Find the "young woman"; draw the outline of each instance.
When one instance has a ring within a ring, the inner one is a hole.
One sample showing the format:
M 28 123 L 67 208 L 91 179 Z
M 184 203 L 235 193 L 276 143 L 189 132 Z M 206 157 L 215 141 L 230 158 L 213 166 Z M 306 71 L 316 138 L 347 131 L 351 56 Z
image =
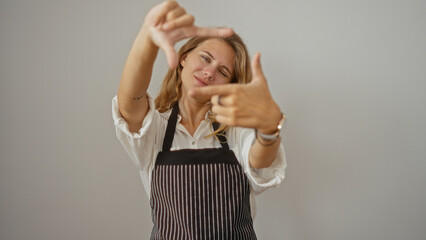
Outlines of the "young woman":
M 286 162 L 280 134 L 285 117 L 271 96 L 260 66 L 260 54 L 255 54 L 251 64 L 246 47 L 241 38 L 230 29 L 222 28 L 202 28 L 194 25 L 194 18 L 174 1 L 168 1 L 155 6 L 147 15 L 141 29 L 134 42 L 124 68 L 117 96 L 113 100 L 113 116 L 118 138 L 139 170 L 145 188 L 150 198 L 153 223 L 151 239 L 256 239 L 253 224 L 255 209 L 254 195 L 280 184 L 284 177 Z M 170 68 L 165 78 L 159 95 L 154 102 L 147 92 L 155 59 L 160 48 L 165 51 Z M 192 37 L 176 54 L 174 47 L 175 42 Z

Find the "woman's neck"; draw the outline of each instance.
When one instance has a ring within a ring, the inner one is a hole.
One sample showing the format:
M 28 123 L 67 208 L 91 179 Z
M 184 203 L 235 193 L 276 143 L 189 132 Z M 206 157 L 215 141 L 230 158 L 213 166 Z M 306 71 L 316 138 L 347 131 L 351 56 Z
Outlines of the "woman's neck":
M 198 127 L 203 120 L 205 120 L 205 116 L 210 107 L 206 104 L 202 104 L 189 97 L 184 94 L 181 98 L 178 103 L 179 105 L 179 113 L 181 116 L 181 121 L 180 123 L 187 129 L 189 133 L 193 136 Z

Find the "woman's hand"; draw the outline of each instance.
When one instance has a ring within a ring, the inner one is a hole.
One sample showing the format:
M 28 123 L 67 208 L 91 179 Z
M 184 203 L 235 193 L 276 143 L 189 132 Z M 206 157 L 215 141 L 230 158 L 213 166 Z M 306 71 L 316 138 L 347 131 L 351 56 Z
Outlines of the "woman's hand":
M 176 68 L 178 64 L 178 58 L 174 46 L 178 41 L 195 36 L 202 36 L 219 37 L 228 36 L 233 33 L 232 29 L 226 28 L 208 28 L 198 27 L 194 25 L 195 18 L 186 12 L 176 1 L 166 1 L 157 5 L 150 10 L 145 19 L 142 29 L 150 38 L 154 44 L 165 52 L 170 68 Z
M 200 102 L 207 102 L 210 100 L 212 104 L 212 112 L 216 114 L 216 120 L 221 123 L 231 126 L 237 126 L 256 129 L 265 134 L 270 134 L 275 133 L 282 115 L 279 107 L 273 99 L 268 88 L 267 83 L 260 64 L 260 53 L 257 53 L 252 60 L 252 64 L 253 78 L 251 82 L 247 84 L 231 84 L 210 86 L 193 89 L 189 94 Z

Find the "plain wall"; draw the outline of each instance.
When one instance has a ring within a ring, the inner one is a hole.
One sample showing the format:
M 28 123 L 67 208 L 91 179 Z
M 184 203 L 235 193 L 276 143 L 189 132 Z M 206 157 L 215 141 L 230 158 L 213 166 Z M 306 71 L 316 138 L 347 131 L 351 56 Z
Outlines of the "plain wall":
M 283 142 L 286 150 L 288 164 L 285 181 L 280 187 L 266 191 L 257 198 L 258 210 L 255 226 L 259 239 L 312 240 L 368 239 L 373 240 L 426 240 L 426 96 L 426 1 L 334 0 L 323 1 L 305 0 L 270 1 L 222 0 L 212 1 L 186 0 L 179 3 L 196 17 L 196 24 L 204 26 L 230 26 L 244 38 L 252 55 L 259 50 L 262 54 L 262 66 L 274 97 L 289 119 Z M 123 67 L 130 47 L 148 10 L 160 1 L 31 0 L 1 0 L 0 7 L 0 211 L 0 240 L 148 239 L 152 225 L 148 198 L 136 169 L 116 138 L 111 115 L 111 99 L 116 94 Z M 167 68 L 164 55 L 160 52 L 149 91 L 155 95 Z

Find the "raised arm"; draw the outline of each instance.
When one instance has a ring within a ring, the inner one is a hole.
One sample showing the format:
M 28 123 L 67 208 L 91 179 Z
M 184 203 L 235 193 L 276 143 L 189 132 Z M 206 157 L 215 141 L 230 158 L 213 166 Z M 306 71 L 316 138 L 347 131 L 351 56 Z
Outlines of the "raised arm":
M 119 109 L 122 117 L 128 122 L 130 132 L 137 132 L 141 127 L 144 119 L 149 109 L 146 93 L 150 82 L 154 63 L 160 48 L 165 52 L 167 59 L 170 68 L 176 68 L 178 61 L 174 47 L 175 43 L 183 39 L 197 35 L 200 36 L 226 36 L 232 34 L 232 29 L 206 28 L 202 28 L 194 26 L 194 17 L 190 15 L 175 1 L 167 1 L 159 4 L 152 8 L 147 15 L 141 28 L 134 41 L 124 67 L 117 96 Z
M 161 28 L 166 21 L 173 21 L 185 14 L 185 10 L 175 2 L 170 1 L 161 3 L 150 10 L 145 19 L 141 28 L 134 41 L 126 61 L 123 71 L 117 96 L 119 109 L 121 114 L 128 124 L 130 132 L 137 132 L 141 127 L 144 119 L 149 109 L 146 93 L 151 79 L 153 67 L 158 52 L 159 46 L 153 40 L 151 28 Z

